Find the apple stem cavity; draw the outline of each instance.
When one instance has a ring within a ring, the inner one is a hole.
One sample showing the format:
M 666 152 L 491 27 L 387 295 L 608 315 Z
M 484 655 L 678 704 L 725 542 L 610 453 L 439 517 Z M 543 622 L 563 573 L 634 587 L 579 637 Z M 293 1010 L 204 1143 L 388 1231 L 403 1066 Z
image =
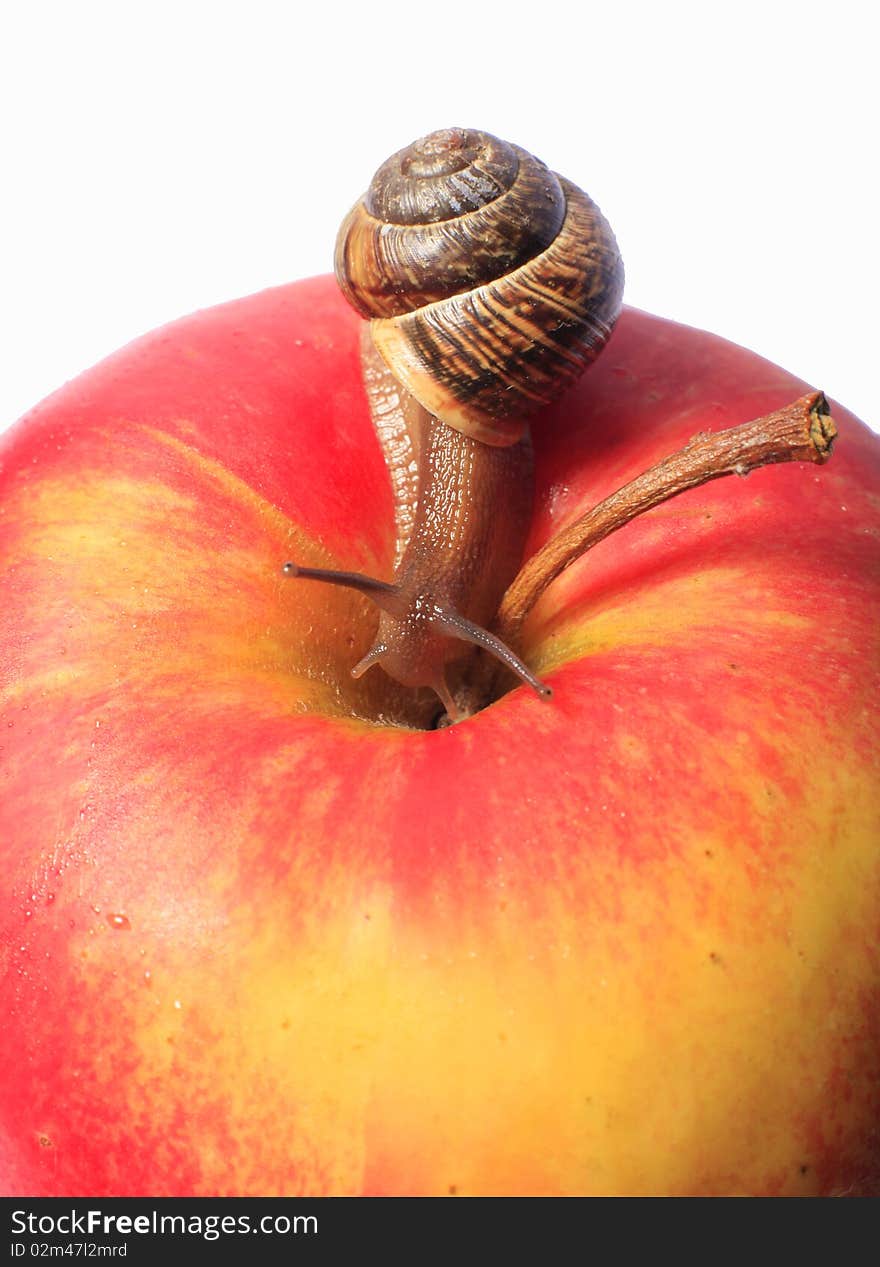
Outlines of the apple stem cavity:
M 411 594 L 406 586 L 384 582 L 360 573 L 303 567 L 289 560 L 282 568 L 284 576 L 318 581 L 354 589 L 372 600 L 388 618 L 372 647 L 351 670 L 353 678 L 360 678 L 372 665 L 391 659 L 395 676 L 407 684 L 422 685 L 424 664 L 410 664 L 408 656 L 414 646 L 419 653 L 430 639 L 463 641 L 483 649 L 532 688 L 540 698 L 549 698 L 552 692 L 528 667 L 519 656 L 494 633 L 467 619 L 450 604 L 438 601 L 427 594 Z M 453 720 L 462 720 L 462 715 L 447 684 L 443 657 L 429 656 L 425 658 L 428 669 L 424 682 L 435 690 Z

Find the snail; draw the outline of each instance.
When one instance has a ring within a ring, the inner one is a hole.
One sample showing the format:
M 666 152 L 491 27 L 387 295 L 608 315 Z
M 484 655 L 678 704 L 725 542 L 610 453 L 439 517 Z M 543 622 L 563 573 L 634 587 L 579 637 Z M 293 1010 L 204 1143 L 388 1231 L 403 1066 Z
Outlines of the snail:
M 478 130 L 451 128 L 431 133 L 386 160 L 339 230 L 335 260 L 337 279 L 347 299 L 366 319 L 361 348 L 366 390 L 394 489 L 398 540 L 393 581 L 285 564 L 286 575 L 350 586 L 369 596 L 381 610 L 377 639 L 352 671 L 356 678 L 376 663 L 403 685 L 433 688 L 453 720 L 459 715 L 445 670 L 474 643 L 498 658 L 542 697 L 551 693 L 518 656 L 488 629 L 505 589 L 519 568 L 531 511 L 532 459 L 529 419 L 569 387 L 604 348 L 621 308 L 624 268 L 612 230 L 588 196 L 523 150 Z

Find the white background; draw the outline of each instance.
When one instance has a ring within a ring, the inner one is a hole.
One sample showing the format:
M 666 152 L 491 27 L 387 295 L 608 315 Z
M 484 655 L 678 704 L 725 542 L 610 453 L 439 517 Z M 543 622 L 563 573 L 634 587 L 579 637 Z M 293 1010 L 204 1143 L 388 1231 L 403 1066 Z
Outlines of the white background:
M 337 224 L 384 157 L 430 129 L 453 125 L 481 127 L 517 142 L 591 192 L 614 225 L 626 260 L 628 303 L 704 327 L 762 352 L 840 400 L 880 430 L 877 348 L 878 249 L 876 44 L 868 3 L 677 3 L 483 4 L 448 0 L 335 3 L 106 3 L 17 1 L 0 22 L 0 429 L 61 383 L 139 333 L 193 309 L 330 268 Z

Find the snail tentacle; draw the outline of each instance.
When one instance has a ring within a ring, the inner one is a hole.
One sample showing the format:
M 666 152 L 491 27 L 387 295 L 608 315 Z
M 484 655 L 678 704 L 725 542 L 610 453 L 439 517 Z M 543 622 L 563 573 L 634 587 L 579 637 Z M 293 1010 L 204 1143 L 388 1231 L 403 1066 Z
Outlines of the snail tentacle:
M 285 576 L 313 580 L 330 583 L 357 590 L 371 599 L 383 610 L 398 613 L 401 609 L 399 598 L 400 590 L 398 586 L 372 578 L 360 573 L 303 567 L 289 561 L 281 568 Z
M 447 634 L 483 648 L 508 668 L 541 697 L 547 699 L 552 696 L 552 690 L 536 676 L 513 650 L 493 633 L 467 620 L 454 612 L 448 612 L 438 619 L 438 625 Z

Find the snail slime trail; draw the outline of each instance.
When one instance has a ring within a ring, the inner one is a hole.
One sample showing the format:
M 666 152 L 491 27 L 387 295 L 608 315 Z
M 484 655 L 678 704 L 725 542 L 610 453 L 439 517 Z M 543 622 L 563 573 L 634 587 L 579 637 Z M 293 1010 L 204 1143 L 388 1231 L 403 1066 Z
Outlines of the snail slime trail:
M 529 421 L 570 386 L 603 349 L 621 308 L 624 269 L 612 230 L 588 196 L 524 151 L 481 131 L 452 128 L 427 135 L 385 161 L 339 231 L 335 259 L 337 279 L 346 298 L 370 323 L 363 342 L 364 379 L 395 495 L 397 540 L 395 574 L 390 583 L 352 573 L 284 566 L 285 574 L 353 587 L 368 595 L 381 610 L 375 644 L 351 672 L 357 677 L 375 664 L 405 686 L 433 688 L 453 721 L 466 714 L 446 673 L 481 646 L 544 698 L 551 692 L 489 627 L 520 564 L 533 501 Z

